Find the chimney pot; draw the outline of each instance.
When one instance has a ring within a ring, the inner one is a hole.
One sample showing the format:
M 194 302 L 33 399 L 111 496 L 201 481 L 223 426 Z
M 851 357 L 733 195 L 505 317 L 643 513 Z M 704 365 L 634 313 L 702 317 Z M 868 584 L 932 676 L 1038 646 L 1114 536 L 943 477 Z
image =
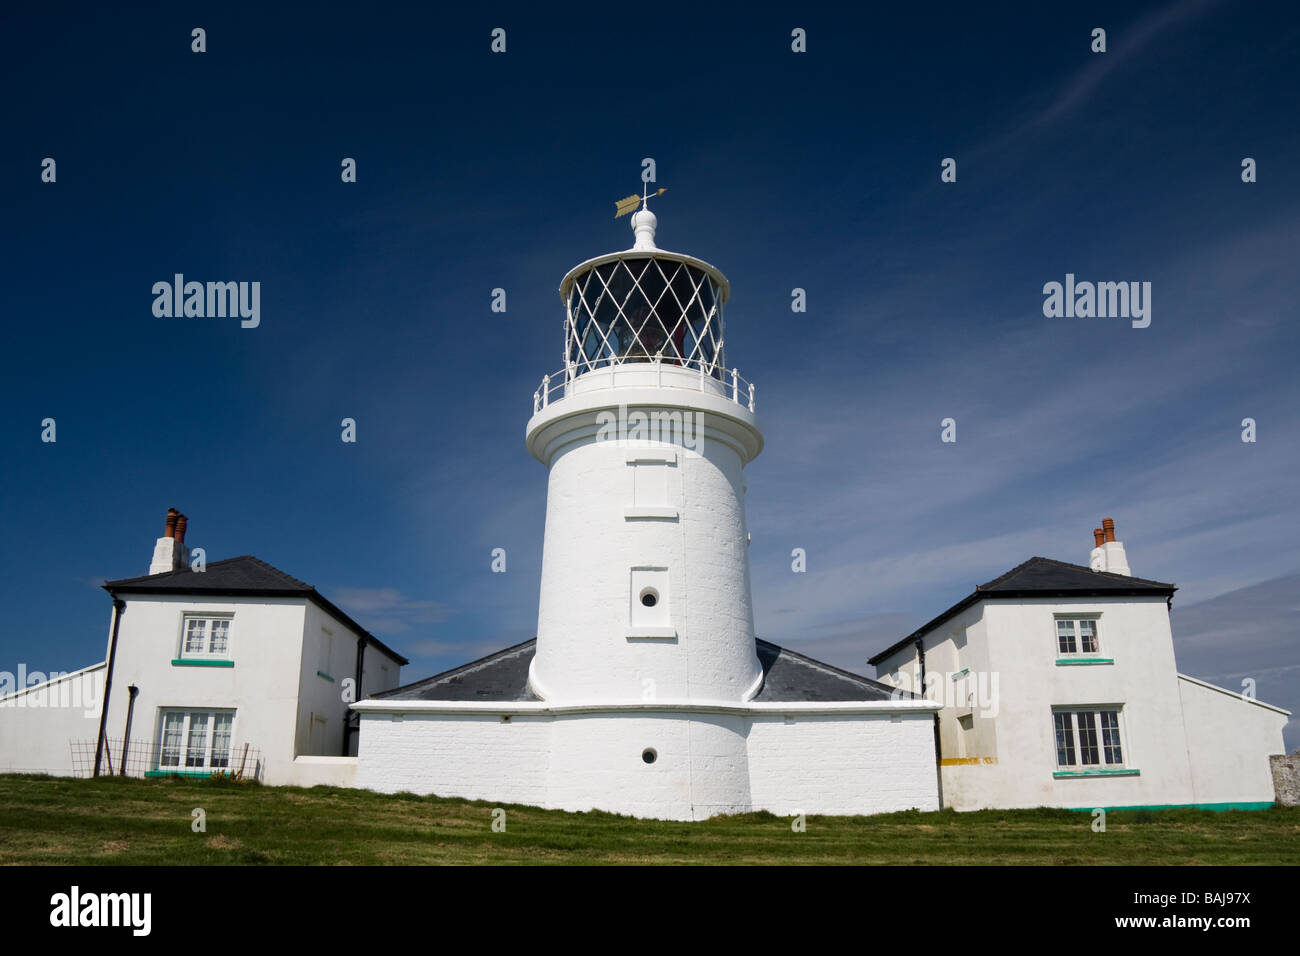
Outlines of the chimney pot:
M 1095 547 L 1100 547 L 1103 545 L 1105 538 L 1105 531 L 1101 528 L 1095 528 L 1093 532 L 1095 543 Z
M 1116 540 L 1115 533 L 1115 528 L 1113 519 L 1109 518 L 1104 518 L 1102 524 L 1104 532 L 1104 540 L 1107 542 L 1112 542 Z
M 174 534 L 179 512 L 173 508 L 169 508 L 166 515 L 164 537 L 171 538 L 175 536 Z
M 188 520 L 187 516 L 181 514 L 176 518 L 175 532 L 175 536 L 177 543 L 183 545 Z

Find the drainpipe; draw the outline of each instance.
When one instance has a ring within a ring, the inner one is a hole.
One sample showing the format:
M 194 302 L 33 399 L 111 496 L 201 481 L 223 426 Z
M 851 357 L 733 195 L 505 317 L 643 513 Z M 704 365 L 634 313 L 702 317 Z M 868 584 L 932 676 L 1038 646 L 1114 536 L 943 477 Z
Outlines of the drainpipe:
M 940 806 L 943 807 L 942 790 L 942 754 L 940 730 L 940 717 L 937 711 L 933 716 L 933 739 L 936 764 L 936 775 Z M 923 638 L 917 638 L 916 645 L 922 692 L 923 698 L 926 688 L 926 670 Z
M 359 732 L 359 716 L 349 709 L 345 711 L 346 716 L 344 722 L 345 730 L 343 742 L 342 756 L 349 756 L 350 743 L 353 734 Z M 357 654 L 355 668 L 355 692 L 357 700 L 361 700 L 364 654 L 367 639 L 363 636 L 359 636 L 357 642 Z M 352 724 L 354 719 L 358 721 L 356 725 Z
M 113 626 L 111 634 L 109 653 L 106 670 L 101 715 L 99 725 L 93 776 L 99 777 L 105 742 L 106 721 L 109 707 L 111 686 L 121 617 L 125 609 L 125 603 L 110 591 L 110 596 L 113 600 L 114 614 Z
M 135 700 L 139 690 L 138 686 L 133 684 L 128 687 L 129 697 L 128 712 L 126 720 L 120 765 L 119 775 L 126 776 L 127 759 Z

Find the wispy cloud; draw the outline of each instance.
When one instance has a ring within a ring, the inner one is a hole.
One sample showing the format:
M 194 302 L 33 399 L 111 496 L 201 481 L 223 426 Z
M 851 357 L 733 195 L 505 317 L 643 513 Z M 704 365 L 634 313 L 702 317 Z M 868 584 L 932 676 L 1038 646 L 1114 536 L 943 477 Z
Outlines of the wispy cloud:
M 1157 39 L 1192 22 L 1220 4 L 1222 0 L 1175 0 L 1161 8 L 1151 12 L 1128 26 L 1102 26 L 1107 29 L 1107 48 L 1105 53 L 1089 53 L 1083 61 L 1083 65 L 1069 76 L 1046 105 L 1039 107 L 1012 127 L 964 153 L 968 160 L 1004 152 L 1021 140 L 1070 116 L 1092 98 L 1106 81 L 1139 63 L 1139 55 Z M 1082 45 L 1087 37 L 1080 35 L 1080 49 L 1089 49 Z
M 334 602 L 353 615 L 367 628 L 382 634 L 403 634 L 420 627 L 441 622 L 449 616 L 449 609 L 444 605 L 431 600 L 413 600 L 396 588 L 367 588 L 345 587 L 334 591 L 332 595 Z

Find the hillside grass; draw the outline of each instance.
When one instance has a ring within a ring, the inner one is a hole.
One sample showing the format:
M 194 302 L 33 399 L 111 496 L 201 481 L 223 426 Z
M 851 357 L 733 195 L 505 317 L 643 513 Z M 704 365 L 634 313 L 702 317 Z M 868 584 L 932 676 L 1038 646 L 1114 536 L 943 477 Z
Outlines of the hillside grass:
M 1189 810 L 1110 812 L 1105 833 L 1093 833 L 1091 814 L 1059 810 L 905 812 L 865 817 L 807 816 L 805 832 L 793 832 L 791 818 L 760 812 L 688 824 L 640 820 L 601 812 L 571 813 L 504 804 L 506 831 L 492 831 L 494 803 L 405 794 L 387 795 L 353 789 L 269 787 L 226 780 L 100 778 L 92 780 L 0 774 L 0 864 L 219 865 L 225 864 L 366 865 L 407 864 L 885 864 L 908 865 L 1005 864 L 1054 865 L 1091 864 L 1149 865 L 1294 864 L 1300 857 L 1300 808 L 1220 812 Z M 206 833 L 191 830 L 193 809 L 206 811 Z

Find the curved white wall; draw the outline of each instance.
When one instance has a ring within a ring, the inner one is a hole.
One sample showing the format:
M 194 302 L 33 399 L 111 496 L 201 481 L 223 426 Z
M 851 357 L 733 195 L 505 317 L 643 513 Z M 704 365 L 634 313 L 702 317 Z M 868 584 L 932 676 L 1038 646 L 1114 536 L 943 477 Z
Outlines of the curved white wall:
M 755 650 L 743 497 L 743 464 L 761 448 L 761 436 L 749 410 L 716 395 L 666 388 L 614 388 L 562 399 L 535 416 L 529 427 L 529 446 L 550 469 L 537 635 L 538 647 L 531 673 L 534 690 L 547 701 L 647 701 L 667 698 L 739 702 L 755 691 L 762 672 Z M 659 423 L 658 440 L 611 438 L 610 421 L 638 422 L 637 413 Z M 659 593 L 656 608 L 644 609 L 637 600 L 644 585 Z

